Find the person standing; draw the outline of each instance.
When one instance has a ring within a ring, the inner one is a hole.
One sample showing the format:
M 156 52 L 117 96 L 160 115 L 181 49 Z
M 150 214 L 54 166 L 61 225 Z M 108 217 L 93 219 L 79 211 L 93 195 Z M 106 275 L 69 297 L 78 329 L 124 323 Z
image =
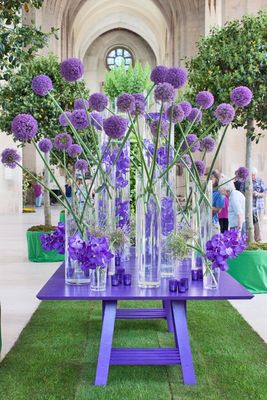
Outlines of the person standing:
M 72 180 L 68 179 L 65 185 L 65 195 L 69 204 L 73 203 L 72 202 L 72 190 L 71 181 Z
M 219 217 L 218 215 L 220 211 L 224 208 L 225 204 L 224 196 L 222 195 L 218 189 L 218 184 L 220 176 L 220 172 L 216 170 L 212 172 L 211 177 L 213 187 L 212 198 L 212 233 L 213 235 L 219 233 L 220 233 Z
M 228 196 L 225 196 L 224 199 L 224 206 L 220 211 L 218 214 L 220 227 L 221 233 L 223 233 L 228 230 L 228 216 L 229 200 Z
M 42 186 L 36 181 L 36 182 L 33 186 L 34 193 L 35 197 L 35 206 L 37 207 L 41 207 L 42 203 L 43 194 L 42 190 Z
M 255 166 L 252 170 L 252 174 L 253 196 L 253 202 L 254 224 L 254 238 L 256 242 L 261 242 L 262 240 L 262 227 L 264 211 L 265 206 L 265 202 L 264 198 L 266 197 L 266 192 L 267 192 L 264 180 L 256 176 L 258 172 Z

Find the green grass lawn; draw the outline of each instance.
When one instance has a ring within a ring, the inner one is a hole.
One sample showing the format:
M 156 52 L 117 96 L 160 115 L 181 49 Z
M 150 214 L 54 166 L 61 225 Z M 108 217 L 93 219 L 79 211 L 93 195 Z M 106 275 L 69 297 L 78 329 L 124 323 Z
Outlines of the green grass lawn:
M 0 400 L 142 400 L 267 400 L 267 348 L 263 341 L 251 329 L 238 313 L 225 301 L 189 302 L 188 317 L 194 363 L 197 380 L 197 386 L 184 386 L 182 382 L 180 366 L 111 366 L 108 387 L 93 387 L 101 327 L 101 315 L 99 302 L 64 301 L 66 302 L 43 302 L 35 313 L 14 347 L 0 365 Z M 167 332 L 166 322 L 162 320 L 142 321 L 120 321 L 116 321 L 114 347 L 170 347 L 174 344 L 172 334 Z M 138 302 L 122 302 L 124 307 L 138 306 Z M 144 306 L 157 306 L 156 302 L 145 302 Z

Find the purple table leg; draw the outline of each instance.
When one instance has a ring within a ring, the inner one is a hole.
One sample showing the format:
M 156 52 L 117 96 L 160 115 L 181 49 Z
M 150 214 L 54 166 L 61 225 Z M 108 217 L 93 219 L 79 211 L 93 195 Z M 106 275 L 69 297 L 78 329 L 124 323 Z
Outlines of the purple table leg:
M 111 353 L 114 328 L 116 315 L 117 301 L 103 301 L 103 314 L 102 329 L 100 345 L 96 372 L 95 385 L 105 385 L 107 384 L 109 369 Z
M 187 326 L 186 311 L 186 301 L 172 301 L 171 303 L 173 314 L 174 327 L 175 335 L 176 345 L 179 350 L 181 365 L 182 372 L 184 384 L 192 385 L 196 384 L 196 380 L 194 370 L 193 362 L 190 345 L 189 335 Z
M 170 332 L 174 332 L 173 318 L 172 313 L 171 305 L 169 300 L 163 300 L 162 303 L 163 303 L 163 307 L 165 310 L 166 314 L 166 318 L 168 326 L 169 333 Z

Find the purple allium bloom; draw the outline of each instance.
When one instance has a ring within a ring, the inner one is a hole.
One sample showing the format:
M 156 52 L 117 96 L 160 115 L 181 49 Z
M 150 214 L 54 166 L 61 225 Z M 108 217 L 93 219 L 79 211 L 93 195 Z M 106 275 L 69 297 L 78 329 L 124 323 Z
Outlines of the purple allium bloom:
M 182 146 L 182 150 L 187 150 L 185 149 L 190 148 L 191 152 L 193 153 L 199 150 L 200 148 L 200 143 L 198 137 L 193 133 L 186 135 L 186 141 L 183 142 Z M 187 140 L 187 144 L 186 142 Z
M 166 111 L 167 118 L 173 122 L 174 124 L 182 121 L 184 118 L 185 117 L 184 112 L 182 108 L 179 104 L 175 104 L 175 105 L 169 107 Z
M 210 136 L 206 136 L 206 137 L 202 139 L 200 146 L 200 150 L 202 151 L 211 152 L 214 150 L 216 143 L 214 139 Z
M 190 113 L 187 118 L 188 118 L 188 120 L 192 122 L 194 121 L 195 125 L 196 124 L 200 122 L 202 118 L 202 113 L 200 109 L 196 108 L 192 108 L 191 112 Z
M 135 100 L 136 102 L 136 100 L 141 101 L 145 103 L 146 101 L 145 96 L 141 93 L 133 93 L 132 96 L 133 96 Z
M 63 133 L 59 133 L 59 134 L 55 136 L 54 141 L 54 147 L 59 151 L 67 150 L 72 144 L 72 138 L 68 133 L 64 132 Z
M 68 120 L 67 122 L 66 115 L 70 120 L 70 117 L 72 113 L 68 111 L 66 111 L 60 115 L 58 119 L 58 120 L 60 124 L 61 125 L 65 127 L 69 125 Z
M 72 144 L 72 146 L 71 144 L 67 150 L 68 155 L 73 158 L 75 158 L 82 153 L 82 149 L 80 145 L 76 144 Z
M 171 196 L 167 196 L 162 198 L 161 203 L 161 229 L 162 235 L 166 236 L 170 235 L 173 231 L 174 229 L 175 215 L 175 211 L 173 205 L 173 199 Z
M 1 157 L 1 161 L 5 166 L 10 168 L 13 169 L 16 167 L 16 163 L 20 161 L 21 159 L 21 158 L 16 149 L 8 148 L 7 148 L 2 152 Z
M 103 126 L 103 120 L 102 115 L 94 111 L 91 113 L 90 114 L 90 122 L 93 127 L 98 130 L 102 130 Z
M 186 69 L 185 68 L 177 67 L 171 67 L 173 68 L 169 68 L 166 75 L 165 82 L 167 82 L 172 85 L 175 89 L 178 89 L 185 85 L 187 81 L 188 73 Z
M 134 110 L 135 106 L 135 100 L 134 96 L 128 93 L 124 93 L 120 95 L 119 95 L 117 99 L 117 107 L 120 112 L 127 113 L 129 112 L 130 113 Z
M 192 166 L 192 163 L 191 159 L 189 155 L 186 154 L 182 156 L 182 158 L 184 162 L 187 166 L 190 170 Z
M 65 250 L 65 224 L 60 222 L 59 222 L 57 227 L 55 231 L 51 233 L 45 234 L 40 235 L 40 239 L 43 250 L 48 251 L 56 250 L 59 254 L 64 254 Z
M 11 129 L 16 139 L 23 142 L 30 141 L 37 134 L 38 128 L 38 124 L 36 120 L 32 115 L 28 114 L 18 114 L 13 120 L 11 124 Z
M 152 113 L 147 113 L 146 115 L 146 119 L 148 123 L 149 123 L 155 120 L 159 120 L 160 117 L 160 113 L 158 112 L 150 112 Z M 161 119 L 167 121 L 167 118 L 165 113 L 163 111 Z
M 252 91 L 247 87 L 245 86 L 239 86 L 232 90 L 232 91 L 230 94 L 230 98 L 233 103 L 237 106 L 243 108 L 241 107 L 246 107 L 251 102 L 253 95 Z
M 165 169 L 173 160 L 174 156 L 174 153 L 172 148 L 169 149 L 169 163 L 168 160 L 168 147 L 166 146 L 160 146 L 157 153 L 157 162 L 159 165 Z
M 112 115 L 112 116 L 108 118 L 103 121 L 103 127 L 106 134 L 108 136 L 114 139 L 118 139 L 123 137 L 125 134 L 127 128 L 128 122 L 128 120 L 119 116 L 115 115 Z
M 34 93 L 40 96 L 45 96 L 48 92 L 52 90 L 53 86 L 52 82 L 49 76 L 45 75 L 36 75 L 32 80 L 31 86 Z
M 150 77 L 151 81 L 157 84 L 165 82 L 167 71 L 168 73 L 168 67 L 161 65 L 157 65 L 159 66 L 154 67 L 151 73 Z
M 131 115 L 136 116 L 140 115 L 144 115 L 145 113 L 146 104 L 145 101 L 137 99 L 135 99 L 134 108 L 132 112 L 131 111 Z
M 50 152 L 53 146 L 52 141 L 50 139 L 46 138 L 43 139 L 42 138 L 38 144 L 39 149 L 43 152 L 46 153 Z
M 164 103 L 168 103 L 172 102 L 175 96 L 175 91 L 174 87 L 170 84 L 165 82 L 166 83 L 161 83 L 156 86 L 154 93 L 155 100 Z
M 83 109 L 76 109 L 71 113 L 70 120 L 75 129 L 86 129 L 89 125 L 87 114 L 85 110 Z
M 76 161 L 75 166 L 75 170 L 84 173 L 88 172 L 88 163 L 87 161 L 83 159 L 80 159 Z
M 72 82 L 72 81 L 76 81 L 82 77 L 84 73 L 84 67 L 81 61 L 77 58 L 71 58 L 64 60 L 60 65 L 60 71 L 61 75 L 65 78 L 65 80 Z
M 80 99 L 75 99 L 74 103 L 74 107 L 75 111 L 77 109 L 88 109 L 89 107 L 89 103 L 86 99 L 78 98 Z
M 239 181 L 244 182 L 248 179 L 249 175 L 249 170 L 245 167 L 239 167 L 235 173 L 236 179 Z
M 89 105 L 91 109 L 96 111 L 101 112 L 107 107 L 108 103 L 108 97 L 101 93 L 93 93 L 89 98 Z
M 159 135 L 166 136 L 168 133 L 169 127 L 169 123 L 167 120 L 161 119 L 161 124 L 159 118 L 158 120 L 154 120 L 150 125 L 151 132 L 153 136 L 156 136 L 157 134 L 158 128 L 159 130 Z M 159 126 L 159 122 L 160 124 L 160 129 Z
M 192 110 L 192 106 L 189 102 L 185 101 L 184 101 L 180 103 L 178 103 L 182 108 L 184 112 L 185 117 L 188 117 Z
M 221 103 L 216 109 L 214 113 L 215 118 L 223 125 L 227 125 L 228 124 L 234 119 L 235 115 L 235 111 L 233 107 L 230 104 L 226 103 Z
M 198 93 L 196 97 L 196 103 L 203 108 L 206 109 L 210 108 L 213 104 L 214 102 L 214 97 L 212 93 L 208 91 L 202 91 Z
M 197 160 L 196 162 L 195 160 L 195 165 L 198 172 L 200 176 L 203 176 L 204 175 L 206 171 L 206 167 L 205 163 L 201 160 Z

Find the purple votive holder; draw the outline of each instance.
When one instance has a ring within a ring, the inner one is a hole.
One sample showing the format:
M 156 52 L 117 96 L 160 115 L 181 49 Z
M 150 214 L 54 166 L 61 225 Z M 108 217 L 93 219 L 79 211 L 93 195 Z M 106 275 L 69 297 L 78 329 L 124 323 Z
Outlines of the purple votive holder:
M 186 288 L 182 281 L 178 281 L 178 292 L 180 293 L 184 293 L 186 292 Z
M 169 291 L 172 292 L 177 292 L 177 280 L 173 279 L 172 279 L 170 280 L 169 281 Z
M 180 281 L 182 285 L 184 285 L 187 292 L 189 286 L 188 279 L 189 278 L 182 278 Z
M 121 256 L 120 255 L 116 255 L 115 258 L 115 266 L 117 267 L 121 265 Z
M 197 270 L 198 274 L 198 280 L 203 280 L 203 270 L 201 269 L 199 269 Z
M 118 275 L 120 285 L 123 281 L 123 277 L 125 272 L 125 268 L 117 268 L 116 271 L 117 276 Z
M 125 286 L 130 286 L 131 284 L 131 274 L 124 274 L 123 277 L 123 282 Z
M 118 286 L 120 284 L 119 279 L 119 278 L 118 274 L 115 274 L 111 276 L 111 285 L 114 286 Z
M 197 281 L 198 279 L 198 270 L 193 270 L 191 271 L 192 277 L 192 281 Z

